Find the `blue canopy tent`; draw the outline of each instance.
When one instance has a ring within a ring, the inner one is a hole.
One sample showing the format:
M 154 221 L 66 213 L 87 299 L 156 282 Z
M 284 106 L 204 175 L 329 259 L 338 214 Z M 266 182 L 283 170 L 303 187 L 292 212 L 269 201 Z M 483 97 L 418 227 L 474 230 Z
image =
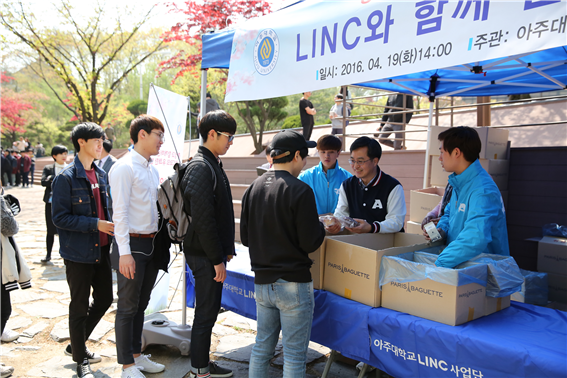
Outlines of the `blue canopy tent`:
M 390 18 L 391 24 L 387 23 L 383 35 L 384 44 L 371 45 L 381 49 L 399 49 L 399 60 L 405 47 L 405 52 L 415 50 L 416 54 L 420 45 L 425 53 L 427 46 L 432 46 L 433 52 L 439 40 L 430 43 L 431 36 L 440 37 L 439 33 L 420 35 L 421 11 L 428 10 L 424 8 L 415 9 L 428 2 L 414 3 L 382 1 L 373 2 L 373 8 L 350 2 L 348 7 L 344 7 L 345 3 L 331 0 L 300 1 L 277 12 L 245 22 L 237 28 L 203 36 L 202 69 L 202 104 L 206 90 L 206 70 L 210 68 L 229 69 L 229 85 L 232 77 L 239 79 L 232 71 L 247 75 L 248 87 L 235 85 L 227 101 L 267 98 L 302 92 L 302 88 L 327 88 L 340 85 L 354 85 L 428 97 L 430 101 L 429 126 L 431 126 L 434 99 L 442 96 L 495 96 L 567 89 L 567 43 L 565 38 L 565 24 L 567 19 L 567 1 L 475 1 L 474 21 L 469 16 L 468 23 L 460 23 L 459 17 L 454 16 L 463 9 L 472 9 L 472 1 L 461 1 L 453 3 L 455 11 L 451 19 L 448 14 L 442 21 L 446 30 L 441 29 L 441 16 L 439 16 L 439 31 L 448 32 L 453 39 L 443 36 L 442 42 L 452 41 L 451 62 L 457 63 L 440 69 L 435 64 L 449 61 L 439 54 L 403 68 L 372 70 L 365 46 L 354 46 L 360 40 L 374 39 L 372 43 L 379 42 L 380 33 L 371 38 L 352 33 L 360 25 L 376 26 L 374 33 L 382 30 L 377 27 Z M 473 45 L 481 36 L 478 33 L 479 25 L 482 25 L 488 31 L 498 27 L 513 32 L 502 41 L 511 40 L 499 51 L 480 46 L 476 52 Z M 318 67 L 361 59 L 360 76 L 336 75 L 333 80 L 321 82 Z M 535 41 L 524 36 L 532 26 L 541 24 L 540 19 L 554 30 L 554 34 L 543 34 L 543 39 Z M 274 42 L 268 36 L 268 60 L 275 61 L 271 66 L 261 66 L 261 51 L 257 48 L 265 30 L 271 31 Z M 340 40 L 337 36 L 342 24 L 343 52 L 348 58 L 340 57 Z M 415 22 L 418 31 L 415 38 L 396 32 L 413 30 Z M 317 77 L 300 76 L 311 69 L 317 69 Z M 257 35 L 255 51 L 249 35 Z M 382 53 L 380 65 L 386 66 L 386 55 Z M 242 88 L 247 92 L 245 96 L 235 96 Z M 406 72 L 400 75 L 386 75 L 385 72 Z M 481 13 L 485 23 L 491 21 L 492 24 L 479 24 Z M 320 58 L 322 63 L 315 67 L 312 62 Z M 353 80 L 361 76 L 371 80 Z M 280 75 L 281 82 L 275 81 L 274 76 Z M 389 44 L 385 35 L 389 29 Z M 329 61 L 329 49 L 334 54 Z M 298 82 L 293 89 L 290 82 Z M 513 19 L 515 24 L 505 25 Z M 461 21 L 467 12 L 461 13 Z M 248 55 L 241 50 L 248 49 Z

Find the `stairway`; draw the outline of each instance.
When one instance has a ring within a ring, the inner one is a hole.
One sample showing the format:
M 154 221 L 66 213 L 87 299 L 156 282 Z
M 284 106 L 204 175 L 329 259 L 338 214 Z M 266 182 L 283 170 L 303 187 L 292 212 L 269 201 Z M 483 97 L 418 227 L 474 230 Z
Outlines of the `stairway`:
M 379 165 L 383 171 L 398 179 L 403 186 L 406 202 L 407 211 L 406 222 L 409 218 L 409 211 L 410 191 L 421 188 L 423 183 L 423 173 L 424 151 L 384 151 Z M 240 225 L 241 203 L 244 193 L 251 183 L 258 177 L 256 167 L 260 166 L 266 162 L 265 156 L 248 156 L 244 157 L 222 157 L 223 166 L 229 180 L 233 199 L 233 206 L 235 218 L 235 240 L 240 242 Z M 44 166 L 53 162 L 51 157 L 37 159 L 34 177 L 34 183 L 40 185 L 42 171 Z M 349 161 L 349 152 L 343 152 L 339 158 L 339 165 L 352 173 Z M 305 170 L 319 164 L 319 156 L 309 156 L 305 168 Z M 126 153 L 127 149 L 115 149 L 110 153 L 115 157 L 119 158 Z M 72 161 L 74 157 L 70 155 L 68 162 Z

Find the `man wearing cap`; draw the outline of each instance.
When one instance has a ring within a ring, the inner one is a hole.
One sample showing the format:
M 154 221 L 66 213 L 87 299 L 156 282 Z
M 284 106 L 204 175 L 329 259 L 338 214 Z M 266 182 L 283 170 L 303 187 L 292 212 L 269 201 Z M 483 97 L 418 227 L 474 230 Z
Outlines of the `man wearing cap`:
M 351 144 L 349 162 L 355 174 L 343 182 L 340 189 L 338 203 L 334 215 L 354 218 L 360 225 L 350 228 L 346 228 L 353 233 L 387 233 L 404 232 L 403 227 L 406 211 L 404 192 L 401 184 L 396 179 L 382 171 L 378 165 L 382 151 L 380 145 L 376 140 L 366 137 L 360 137 Z M 334 235 L 341 230 L 341 225 L 337 222 L 326 229 Z
M 242 243 L 249 247 L 252 269 L 255 273 L 255 292 L 257 308 L 257 335 L 250 359 L 249 378 L 267 377 L 270 362 L 281 331 L 283 336 L 284 362 L 283 377 L 299 377 L 305 375 L 306 354 L 310 336 L 314 307 L 313 286 L 310 270 L 312 262 L 308 254 L 318 249 L 324 240 L 325 234 L 324 226 L 319 222 L 314 194 L 309 186 L 296 178 L 305 165 L 308 148 L 317 146 L 315 142 L 305 140 L 301 134 L 291 130 L 283 130 L 274 137 L 271 144 L 272 149 L 273 169 L 265 173 L 254 181 L 243 196 L 240 222 Z

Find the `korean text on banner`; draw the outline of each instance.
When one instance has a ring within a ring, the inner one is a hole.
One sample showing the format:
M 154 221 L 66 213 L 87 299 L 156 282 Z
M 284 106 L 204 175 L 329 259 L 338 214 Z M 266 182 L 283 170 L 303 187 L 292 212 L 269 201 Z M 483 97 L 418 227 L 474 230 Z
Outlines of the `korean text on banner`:
M 440 68 L 521 54 L 565 45 L 565 1 L 559 1 L 429 1 L 384 1 L 306 1 L 268 15 L 247 21 L 235 31 L 232 46 L 226 101 L 238 101 L 275 97 L 415 73 Z
M 163 144 L 160 149 L 159 155 L 152 157 L 153 161 L 153 165 L 157 168 L 160 176 L 160 183 L 162 183 L 166 178 L 174 173 L 173 167 L 175 163 L 179 162 L 183 155 L 184 140 L 186 128 L 187 113 L 189 98 L 155 86 L 151 86 L 149 94 L 147 114 L 158 118 L 163 124 L 165 130 L 164 135 L 165 139 Z

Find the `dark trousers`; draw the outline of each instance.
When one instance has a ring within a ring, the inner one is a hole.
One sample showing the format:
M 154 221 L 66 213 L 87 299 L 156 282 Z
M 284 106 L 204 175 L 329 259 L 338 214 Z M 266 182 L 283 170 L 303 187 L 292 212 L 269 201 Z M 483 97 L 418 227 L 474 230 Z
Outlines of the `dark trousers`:
M 311 124 L 303 125 L 303 135 L 306 141 L 308 141 L 310 140 L 313 129 L 314 124 L 310 123 Z
M 22 178 L 22 185 L 25 186 L 29 186 L 29 173 L 31 172 L 27 171 L 29 172 L 21 172 Z
M 141 253 L 136 253 L 134 248 L 132 255 L 135 261 L 135 272 L 134 279 L 126 279 L 118 270 L 117 274 L 118 294 L 118 306 L 115 321 L 115 327 L 117 354 L 118 363 L 124 365 L 135 364 L 133 354 L 141 354 L 141 341 L 144 319 L 144 313 L 149 302 L 150 296 L 158 274 L 158 270 L 152 260 L 154 255 L 150 254 L 149 256 Z M 152 238 L 138 240 L 142 243 L 149 243 L 151 252 L 151 248 Z
M 113 301 L 112 281 L 112 276 L 109 253 L 110 245 L 101 247 L 101 257 L 99 263 L 92 264 L 75 262 L 65 259 L 67 281 L 69 285 L 71 300 L 69 307 L 69 330 L 74 362 L 81 363 L 87 357 L 85 353 L 85 343 L 88 338 Z M 89 300 L 91 288 L 93 300 L 89 306 Z
M 30 170 L 30 182 L 31 186 L 33 186 L 34 178 L 35 168 L 35 164 L 32 164 Z
M 191 364 L 194 369 L 208 368 L 212 329 L 216 321 L 221 306 L 221 302 L 223 283 L 214 281 L 216 274 L 213 264 L 208 258 L 195 256 L 186 255 L 187 262 L 193 273 L 195 284 L 195 304 L 194 319 L 191 337 Z
M 1 287 L 0 292 L 0 296 L 1 304 L 0 302 L 1 310 L 0 309 L 1 317 L 1 328 L 0 335 L 2 334 L 5 328 L 7 322 L 11 314 L 12 310 L 10 295 L 10 292 L 6 290 L 4 285 L 0 285 Z
M 47 251 L 46 256 L 47 260 L 51 258 L 52 250 L 54 242 L 54 237 L 57 233 L 57 229 L 53 223 L 52 216 L 52 204 L 48 202 L 45 205 L 45 216 L 47 232 L 46 237 L 46 249 Z

